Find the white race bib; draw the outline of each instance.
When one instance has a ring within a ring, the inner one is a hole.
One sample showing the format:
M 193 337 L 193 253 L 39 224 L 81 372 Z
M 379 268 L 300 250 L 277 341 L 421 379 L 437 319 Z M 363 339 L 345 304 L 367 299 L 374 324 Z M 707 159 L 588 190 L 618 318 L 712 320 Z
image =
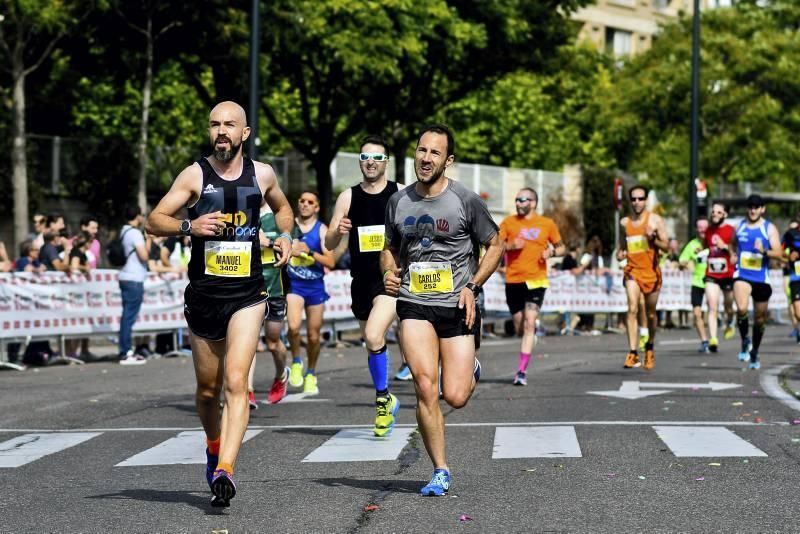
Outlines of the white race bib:
M 714 273 L 721 273 L 727 270 L 727 258 L 714 257 L 716 258 L 709 258 L 708 263 L 708 271 Z

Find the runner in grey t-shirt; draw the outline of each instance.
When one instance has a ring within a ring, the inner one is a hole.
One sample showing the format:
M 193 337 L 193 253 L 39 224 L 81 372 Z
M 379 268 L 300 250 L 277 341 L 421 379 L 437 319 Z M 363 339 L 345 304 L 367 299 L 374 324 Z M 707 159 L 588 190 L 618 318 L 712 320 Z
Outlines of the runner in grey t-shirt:
M 447 178 L 443 173 L 454 161 L 454 139 L 448 128 L 440 124 L 424 128 L 419 136 L 415 156 L 416 184 L 394 194 L 387 205 L 385 246 L 380 261 L 386 292 L 391 295 L 398 295 L 397 314 L 400 319 L 399 342 L 412 373 L 417 397 L 417 421 L 428 453 L 434 465 L 433 478 L 420 490 L 423 496 L 444 496 L 450 488 L 450 475 L 445 456 L 444 422 L 439 403 L 440 396 L 454 408 L 465 407 L 480 377 L 480 365 L 476 357 L 480 334 L 480 315 L 475 302 L 482 285 L 497 268 L 504 249 L 497 227 L 482 200 L 462 185 Z M 487 248 L 479 262 L 480 246 Z
M 478 261 L 477 247 L 487 242 L 498 232 L 498 226 L 491 217 L 483 200 L 475 193 L 460 183 L 443 176 L 445 190 L 437 196 L 425 198 L 418 194 L 415 187 L 408 187 L 399 191 L 390 198 L 386 213 L 386 241 L 398 252 L 399 266 L 402 270 L 402 281 L 399 293 L 399 301 L 406 301 L 427 306 L 454 306 L 458 304 L 461 289 L 465 287 L 477 269 Z

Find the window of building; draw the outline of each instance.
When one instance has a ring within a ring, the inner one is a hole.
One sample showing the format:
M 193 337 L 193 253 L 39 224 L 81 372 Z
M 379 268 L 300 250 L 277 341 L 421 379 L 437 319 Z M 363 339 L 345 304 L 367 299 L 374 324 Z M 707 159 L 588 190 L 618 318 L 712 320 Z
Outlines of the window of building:
M 666 9 L 669 5 L 669 0 L 652 0 L 652 4 L 653 8 L 658 9 Z
M 632 33 L 630 32 L 613 28 L 606 28 L 606 51 L 616 56 L 626 56 L 631 54 L 632 48 Z

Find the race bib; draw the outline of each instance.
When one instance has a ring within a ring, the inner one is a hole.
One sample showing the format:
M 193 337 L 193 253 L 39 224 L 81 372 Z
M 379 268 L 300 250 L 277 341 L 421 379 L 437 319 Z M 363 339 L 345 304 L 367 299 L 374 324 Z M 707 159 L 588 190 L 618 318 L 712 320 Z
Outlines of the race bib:
M 448 262 L 414 262 L 409 266 L 410 278 L 410 292 L 415 294 L 436 293 L 449 293 L 453 291 L 453 276 L 451 264 Z
M 251 253 L 252 242 L 207 241 L 206 240 L 204 249 L 205 265 L 205 274 L 214 276 L 229 277 L 250 277 Z
M 794 271 L 796 276 L 800 276 L 800 261 L 796 261 L 794 264 Z
M 763 255 L 759 253 L 747 252 L 740 252 L 740 260 L 741 268 L 747 270 L 753 270 L 758 271 L 762 269 Z
M 720 258 L 710 258 L 708 261 L 708 270 L 713 273 L 721 273 L 727 270 L 727 258 Z
M 378 252 L 384 249 L 385 225 L 374 225 L 372 226 L 358 226 L 359 246 L 359 252 Z
M 267 247 L 261 248 L 261 264 L 270 264 L 275 263 L 276 259 L 274 250 L 271 246 Z
M 628 254 L 635 254 L 647 252 L 650 248 L 648 239 L 644 236 L 638 235 L 640 236 L 630 236 L 626 238 Z
M 531 290 L 541 288 L 549 288 L 549 283 L 547 279 L 543 279 L 541 280 L 526 280 L 525 282 L 527 289 Z
M 309 267 L 313 265 L 315 261 L 312 254 L 303 254 L 300 256 L 292 256 L 290 261 L 290 265 L 296 267 Z

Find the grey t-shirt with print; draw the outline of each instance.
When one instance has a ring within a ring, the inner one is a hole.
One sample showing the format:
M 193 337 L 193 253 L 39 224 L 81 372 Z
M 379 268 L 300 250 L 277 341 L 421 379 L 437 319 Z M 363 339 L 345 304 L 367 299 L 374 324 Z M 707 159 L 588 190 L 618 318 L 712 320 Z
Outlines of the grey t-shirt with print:
M 398 251 L 399 266 L 402 270 L 399 300 L 433 306 L 452 306 L 458 303 L 460 291 L 470 280 L 477 269 L 480 245 L 488 242 L 498 231 L 498 226 L 492 218 L 484 201 L 461 183 L 445 178 L 448 183 L 444 191 L 434 198 L 423 198 L 416 193 L 414 185 L 400 190 L 390 198 L 387 206 L 385 223 L 386 241 L 392 248 Z M 410 267 L 416 263 L 415 269 L 420 267 L 419 262 L 441 263 L 445 265 L 428 265 L 418 271 L 420 276 L 417 280 L 417 292 L 412 292 Z M 452 273 L 452 291 L 441 291 L 447 287 L 448 267 Z M 432 281 L 432 286 L 419 282 Z

